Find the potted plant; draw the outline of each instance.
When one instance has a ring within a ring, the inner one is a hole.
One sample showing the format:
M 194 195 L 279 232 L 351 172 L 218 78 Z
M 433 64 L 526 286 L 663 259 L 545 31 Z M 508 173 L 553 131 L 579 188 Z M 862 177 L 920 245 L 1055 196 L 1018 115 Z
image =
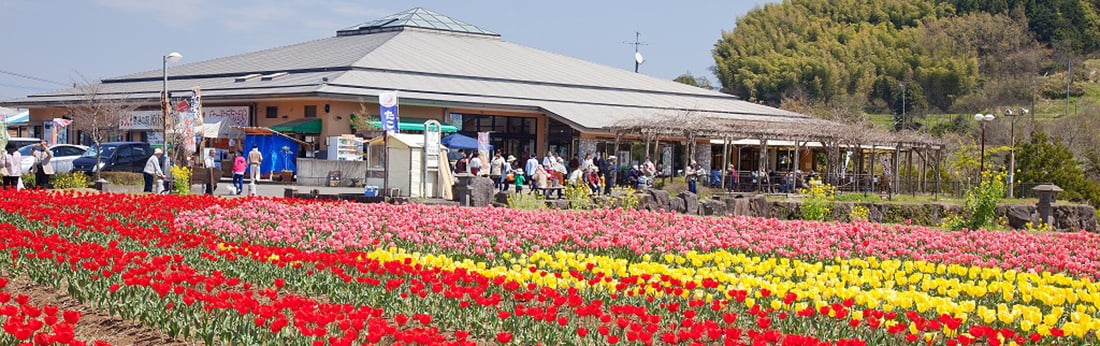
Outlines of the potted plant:
M 288 183 L 292 182 L 294 179 L 294 172 L 290 170 L 284 170 L 280 172 L 279 172 L 278 176 L 280 181 Z

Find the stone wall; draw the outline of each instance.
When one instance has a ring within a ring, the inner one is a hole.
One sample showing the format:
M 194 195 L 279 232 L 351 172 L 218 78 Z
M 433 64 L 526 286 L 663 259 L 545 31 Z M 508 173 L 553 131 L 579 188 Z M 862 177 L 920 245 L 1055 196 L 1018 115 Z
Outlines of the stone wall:
M 700 165 L 700 167 L 708 172 L 713 169 L 712 162 L 712 145 L 708 144 L 697 144 L 695 152 L 695 158 L 696 162 Z
M 582 160 L 586 154 L 595 154 L 597 147 L 597 140 L 593 138 L 583 138 L 583 137 L 579 139 L 578 144 L 579 155 Z
M 663 210 L 689 214 L 708 215 L 727 215 L 776 218 L 792 220 L 802 218 L 799 211 L 800 201 L 768 201 L 761 195 L 743 195 L 718 199 L 698 200 L 694 194 L 684 192 L 672 197 L 667 191 L 651 189 L 639 192 L 639 209 L 652 211 Z M 848 202 L 836 202 L 831 214 L 830 220 L 849 221 L 850 210 L 857 206 L 867 208 L 869 212 L 868 218 L 873 222 L 902 223 L 909 219 L 915 225 L 935 226 L 940 225 L 947 216 L 960 214 L 963 208 L 957 205 L 937 204 L 852 203 Z M 1054 227 L 1060 231 L 1073 231 L 1084 230 L 1090 232 L 1097 232 L 1097 219 L 1094 207 L 1086 205 L 1057 204 L 1054 208 Z M 1019 229 L 1025 228 L 1027 223 L 1038 223 L 1038 213 L 1035 206 L 1002 204 L 998 206 L 997 214 L 1005 219 L 1011 227 Z

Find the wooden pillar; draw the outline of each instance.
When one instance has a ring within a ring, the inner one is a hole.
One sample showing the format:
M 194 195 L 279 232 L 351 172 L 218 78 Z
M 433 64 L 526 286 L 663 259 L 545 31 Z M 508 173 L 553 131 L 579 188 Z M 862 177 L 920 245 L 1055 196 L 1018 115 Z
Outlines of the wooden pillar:
M 876 186 L 874 176 L 874 172 L 875 160 L 877 155 L 876 150 L 876 146 L 872 144 L 871 148 L 870 159 L 869 158 L 870 164 L 869 173 L 868 173 L 870 189 L 873 194 L 876 190 Z

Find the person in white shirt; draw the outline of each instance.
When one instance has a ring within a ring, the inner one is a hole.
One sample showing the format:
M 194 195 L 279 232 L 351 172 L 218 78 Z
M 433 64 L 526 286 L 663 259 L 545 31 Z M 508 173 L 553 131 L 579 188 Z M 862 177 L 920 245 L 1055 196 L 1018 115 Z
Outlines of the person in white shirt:
M 161 167 L 160 159 L 163 155 L 162 149 L 158 148 L 154 150 L 154 155 L 149 158 L 146 163 L 143 170 L 144 184 L 144 192 L 154 192 L 153 187 L 155 179 L 164 179 L 164 173 Z
M 215 182 L 217 178 L 215 175 L 216 161 L 215 163 L 216 151 L 214 150 L 210 150 L 208 155 L 204 158 L 204 167 L 207 171 L 207 179 L 205 185 L 205 194 L 209 195 L 213 195 L 216 187 Z
M 3 162 L 0 162 L 3 167 L 3 186 L 8 188 L 19 189 L 19 182 L 22 171 L 22 159 L 21 154 L 17 151 L 18 147 L 13 143 L 8 143 L 6 147 L 6 152 L 3 156 Z

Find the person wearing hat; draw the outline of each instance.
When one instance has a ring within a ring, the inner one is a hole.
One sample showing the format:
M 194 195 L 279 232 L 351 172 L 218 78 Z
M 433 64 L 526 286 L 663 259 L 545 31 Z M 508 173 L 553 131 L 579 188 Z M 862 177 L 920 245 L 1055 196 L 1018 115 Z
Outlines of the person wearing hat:
M 516 169 L 514 174 L 514 182 L 516 189 L 516 193 L 521 193 L 524 185 L 525 185 L 526 177 L 525 173 L 523 169 Z
M 163 150 L 159 148 L 156 148 L 153 155 L 148 159 L 143 170 L 144 184 L 144 192 L 154 192 L 153 187 L 155 179 L 164 179 L 165 176 L 160 164 L 160 159 L 163 155 Z

